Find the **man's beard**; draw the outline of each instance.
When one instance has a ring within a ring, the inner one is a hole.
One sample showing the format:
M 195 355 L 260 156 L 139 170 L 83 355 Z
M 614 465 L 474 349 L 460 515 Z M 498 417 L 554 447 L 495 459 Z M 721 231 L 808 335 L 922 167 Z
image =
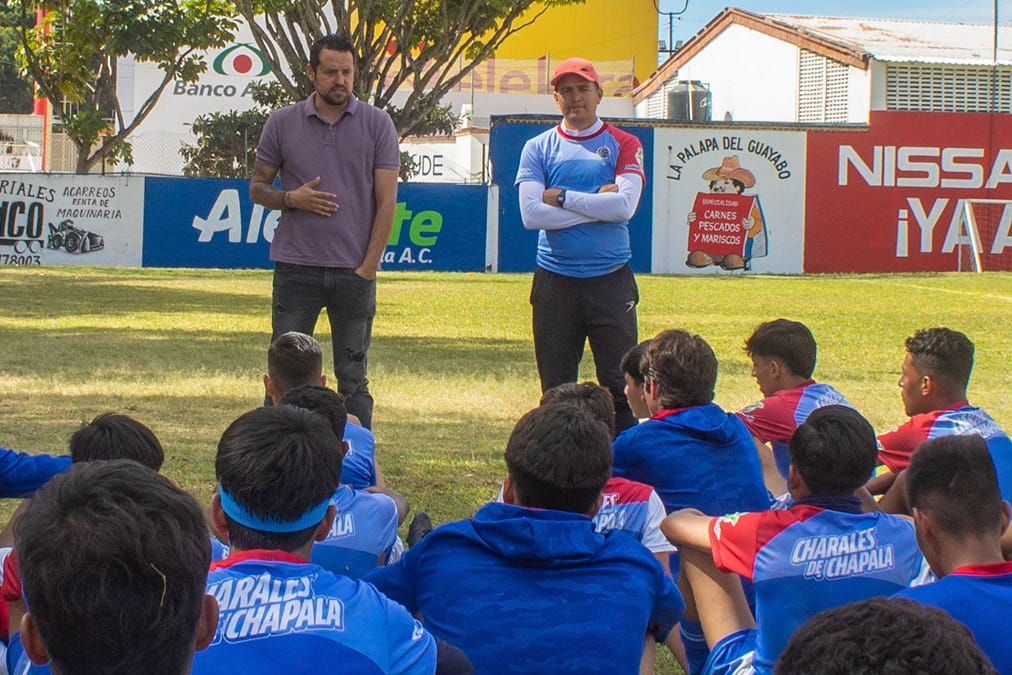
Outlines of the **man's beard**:
M 334 106 L 341 106 L 347 103 L 349 96 L 348 91 L 343 89 L 332 89 L 326 92 L 317 90 L 317 95 L 327 103 Z

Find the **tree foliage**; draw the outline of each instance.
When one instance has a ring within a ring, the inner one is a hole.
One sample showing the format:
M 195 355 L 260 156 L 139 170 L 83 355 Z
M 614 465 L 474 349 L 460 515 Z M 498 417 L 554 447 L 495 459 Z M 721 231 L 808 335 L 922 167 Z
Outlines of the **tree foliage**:
M 84 174 L 100 162 L 132 161 L 128 137 L 151 112 L 165 88 L 174 80 L 194 83 L 206 67 L 200 50 L 223 46 L 231 37 L 235 27 L 233 6 L 226 0 L 47 0 L 44 5 L 48 13 L 42 26 L 30 28 L 37 3 L 33 0 L 5 0 L 21 9 L 22 19 L 19 36 L 22 64 L 52 104 L 54 112 L 77 149 L 76 171 Z M 137 62 L 155 63 L 162 72 L 162 79 L 129 119 L 125 117 L 117 86 L 119 60 L 130 56 Z
M 200 115 L 193 121 L 191 129 L 197 140 L 195 146 L 184 145 L 180 152 L 184 160 L 184 175 L 225 178 L 249 178 L 255 162 L 255 152 L 264 125 L 271 111 L 290 103 L 285 92 L 276 81 L 253 83 L 251 95 L 256 107 L 243 111 L 233 111 Z
M 301 99 L 310 93 L 309 83 L 298 75 L 308 61 L 309 47 L 318 37 L 328 33 L 347 33 L 357 47 L 356 94 L 391 113 L 401 138 L 412 134 L 451 133 L 457 118 L 439 102 L 480 63 L 489 57 L 504 40 L 539 17 L 549 6 L 579 4 L 581 0 L 434 0 L 235 0 L 235 6 L 252 30 L 257 43 L 273 73 L 293 100 Z M 536 11 L 524 16 L 533 7 Z
M 24 114 L 31 113 L 33 109 L 33 91 L 31 79 L 21 76 L 19 65 L 15 58 L 18 42 L 17 24 L 22 20 L 21 12 L 15 7 L 0 2 L 0 113 L 11 113 Z

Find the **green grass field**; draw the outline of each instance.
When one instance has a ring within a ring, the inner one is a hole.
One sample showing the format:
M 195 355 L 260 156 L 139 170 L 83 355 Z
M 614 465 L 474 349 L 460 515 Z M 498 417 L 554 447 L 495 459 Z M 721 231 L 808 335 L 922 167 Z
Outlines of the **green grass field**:
M 206 502 L 213 487 L 213 458 L 219 434 L 235 417 L 263 402 L 262 376 L 270 333 L 270 272 L 67 268 L 10 268 L 0 270 L 0 400 L 3 406 L 0 445 L 33 452 L 61 453 L 71 432 L 85 420 L 107 410 L 129 413 L 151 426 L 168 452 L 164 472 Z M 389 484 L 409 497 L 414 508 L 428 510 L 437 522 L 466 517 L 495 494 L 504 471 L 502 452 L 513 423 L 540 398 L 530 336 L 528 275 L 382 273 L 370 365 L 378 455 Z M 1012 428 L 1009 365 L 1012 361 L 1012 274 L 921 274 L 793 277 L 639 277 L 641 337 L 675 326 L 699 333 L 711 343 L 720 361 L 717 401 L 730 410 L 759 398 L 741 342 L 759 322 L 781 316 L 805 321 L 815 333 L 820 349 L 816 377 L 839 388 L 882 431 L 904 421 L 897 381 L 905 337 L 921 326 L 946 325 L 966 332 L 977 344 L 977 362 L 970 389 L 971 401 L 986 408 L 1005 428 Z M 329 347 L 329 326 L 323 318 L 316 335 Z M 588 352 L 581 375 L 592 380 L 592 362 Z
M 262 377 L 269 334 L 270 272 L 259 271 L 127 270 L 75 268 L 0 269 L 0 388 L 4 409 L 0 445 L 31 451 L 61 452 L 68 436 L 82 421 L 108 409 L 130 413 L 152 426 L 168 451 L 166 473 L 206 500 L 213 485 L 212 461 L 217 438 L 229 421 L 262 401 Z M 379 457 L 390 482 L 439 520 L 463 517 L 494 493 L 503 470 L 501 453 L 514 420 L 537 403 L 539 393 L 529 332 L 528 277 L 524 275 L 385 273 L 381 277 L 378 315 L 370 361 Z M 942 274 L 932 275 L 694 278 L 640 276 L 640 327 L 644 338 L 671 326 L 701 333 L 713 346 L 721 362 L 717 401 L 727 408 L 741 407 L 758 397 L 741 344 L 756 323 L 779 315 L 802 320 L 811 327 L 821 345 L 816 377 L 837 385 L 878 428 L 886 429 L 904 420 L 896 383 L 905 337 L 918 327 L 944 324 L 967 332 L 978 346 L 970 399 L 988 409 L 1005 427 L 1012 427 L 1008 364 L 1012 361 L 1012 274 Z M 324 318 L 316 335 L 329 346 L 329 328 Z M 582 376 L 594 375 L 588 352 Z

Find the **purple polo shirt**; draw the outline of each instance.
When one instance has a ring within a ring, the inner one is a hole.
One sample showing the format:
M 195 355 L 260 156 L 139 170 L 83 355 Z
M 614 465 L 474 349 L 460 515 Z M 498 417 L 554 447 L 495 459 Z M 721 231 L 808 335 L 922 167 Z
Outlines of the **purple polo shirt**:
M 364 258 L 376 209 L 373 169 L 398 169 L 400 157 L 397 132 L 389 115 L 384 111 L 350 97 L 347 108 L 336 123 L 330 124 L 319 117 L 315 108 L 315 93 L 305 100 L 273 112 L 265 124 L 257 151 L 257 160 L 269 166 L 281 168 L 281 189 L 290 191 L 319 176 L 322 180 L 316 189 L 336 194 L 336 200 L 340 207 L 333 216 L 322 216 L 296 209 L 284 210 L 269 250 L 271 260 L 305 265 L 356 269 Z

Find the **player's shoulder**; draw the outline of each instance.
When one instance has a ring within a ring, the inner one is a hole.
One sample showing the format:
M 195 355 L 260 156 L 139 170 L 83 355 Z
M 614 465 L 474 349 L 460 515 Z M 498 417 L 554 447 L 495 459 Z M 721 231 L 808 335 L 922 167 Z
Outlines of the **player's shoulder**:
M 609 134 L 621 143 L 625 142 L 629 143 L 642 144 L 639 138 L 633 133 L 606 122 L 603 129 L 604 132 Z

